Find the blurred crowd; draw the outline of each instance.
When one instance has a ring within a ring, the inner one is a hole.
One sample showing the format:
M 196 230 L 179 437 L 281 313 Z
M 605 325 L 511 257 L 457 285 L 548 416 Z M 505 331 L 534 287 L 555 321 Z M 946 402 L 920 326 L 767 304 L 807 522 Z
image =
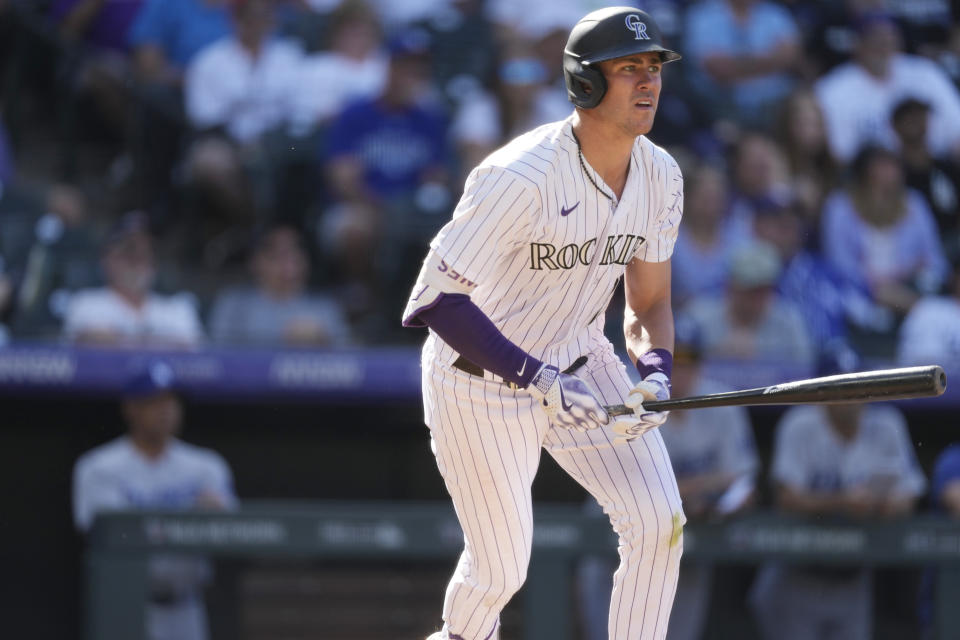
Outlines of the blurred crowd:
M 421 334 L 400 330 L 399 312 L 430 238 L 451 213 L 467 172 L 493 149 L 525 130 L 571 114 L 559 62 L 569 29 L 580 16 L 607 3 L 577 0 L 0 0 L 0 341 L 46 339 L 126 345 L 372 345 L 419 341 Z M 647 0 L 636 3 L 653 15 L 684 62 L 668 67 L 652 139 L 676 156 L 685 174 L 685 215 L 673 261 L 674 309 L 701 325 L 709 357 L 814 363 L 826 345 L 847 344 L 862 356 L 907 362 L 960 359 L 960 32 L 957 3 L 946 0 Z

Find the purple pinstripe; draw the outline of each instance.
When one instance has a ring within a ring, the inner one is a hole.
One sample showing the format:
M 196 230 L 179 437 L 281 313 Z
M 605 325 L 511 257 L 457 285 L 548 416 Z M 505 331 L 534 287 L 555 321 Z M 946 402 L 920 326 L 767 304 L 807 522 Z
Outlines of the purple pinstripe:
M 525 394 L 439 365 L 424 371 L 425 401 L 439 465 L 465 530 L 466 546 L 448 590 L 443 616 L 451 638 L 478 639 L 493 637 L 502 610 L 525 577 L 532 541 L 532 507 L 530 488 L 543 446 L 571 476 L 601 501 L 620 537 L 621 565 L 615 575 L 615 597 L 610 608 L 611 639 L 663 639 L 674 595 L 681 545 L 670 546 L 673 515 L 681 512 L 678 491 L 660 436 L 654 431 L 626 446 L 614 446 L 604 430 L 582 434 L 548 426 L 543 415 Z M 622 365 L 611 352 L 595 352 L 582 374 L 608 403 L 622 396 L 631 387 Z

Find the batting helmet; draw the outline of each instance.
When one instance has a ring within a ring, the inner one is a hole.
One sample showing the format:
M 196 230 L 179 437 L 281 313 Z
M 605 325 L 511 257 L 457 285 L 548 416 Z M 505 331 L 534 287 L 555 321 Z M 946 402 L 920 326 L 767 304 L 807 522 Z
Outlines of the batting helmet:
M 606 91 L 606 81 L 600 70 L 592 66 L 599 62 L 639 53 L 658 52 L 664 63 L 680 59 L 680 54 L 663 47 L 660 29 L 650 15 L 643 11 L 630 7 L 611 7 L 592 12 L 581 19 L 572 29 L 565 48 L 563 64 L 565 81 L 570 101 L 578 107 L 591 108 L 598 106 Z

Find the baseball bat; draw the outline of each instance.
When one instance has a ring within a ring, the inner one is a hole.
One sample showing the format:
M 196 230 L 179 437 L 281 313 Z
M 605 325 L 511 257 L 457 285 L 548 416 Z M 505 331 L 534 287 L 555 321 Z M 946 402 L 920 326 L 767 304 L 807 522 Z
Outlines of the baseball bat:
M 946 376 L 941 366 L 935 365 L 921 366 L 858 372 L 799 380 L 765 387 L 656 401 L 643 402 L 644 409 L 656 411 L 731 406 L 780 405 L 853 402 L 902 399 L 939 396 L 946 390 Z M 610 416 L 630 415 L 634 411 L 622 404 L 604 407 Z

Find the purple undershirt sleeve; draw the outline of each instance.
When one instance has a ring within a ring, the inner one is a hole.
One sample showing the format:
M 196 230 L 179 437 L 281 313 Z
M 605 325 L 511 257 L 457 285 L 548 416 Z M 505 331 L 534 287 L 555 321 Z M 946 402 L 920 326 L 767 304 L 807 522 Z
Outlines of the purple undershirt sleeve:
M 417 318 L 425 323 L 442 339 L 465 358 L 476 365 L 522 387 L 526 387 L 542 364 L 505 337 L 485 314 L 472 301 L 468 295 L 443 293 L 434 305 L 419 312 Z
M 669 380 L 671 378 L 672 372 L 673 357 L 670 351 L 661 348 L 658 348 L 648 351 L 637 358 L 636 366 L 642 378 L 645 378 L 653 373 L 658 372 L 664 373 Z

